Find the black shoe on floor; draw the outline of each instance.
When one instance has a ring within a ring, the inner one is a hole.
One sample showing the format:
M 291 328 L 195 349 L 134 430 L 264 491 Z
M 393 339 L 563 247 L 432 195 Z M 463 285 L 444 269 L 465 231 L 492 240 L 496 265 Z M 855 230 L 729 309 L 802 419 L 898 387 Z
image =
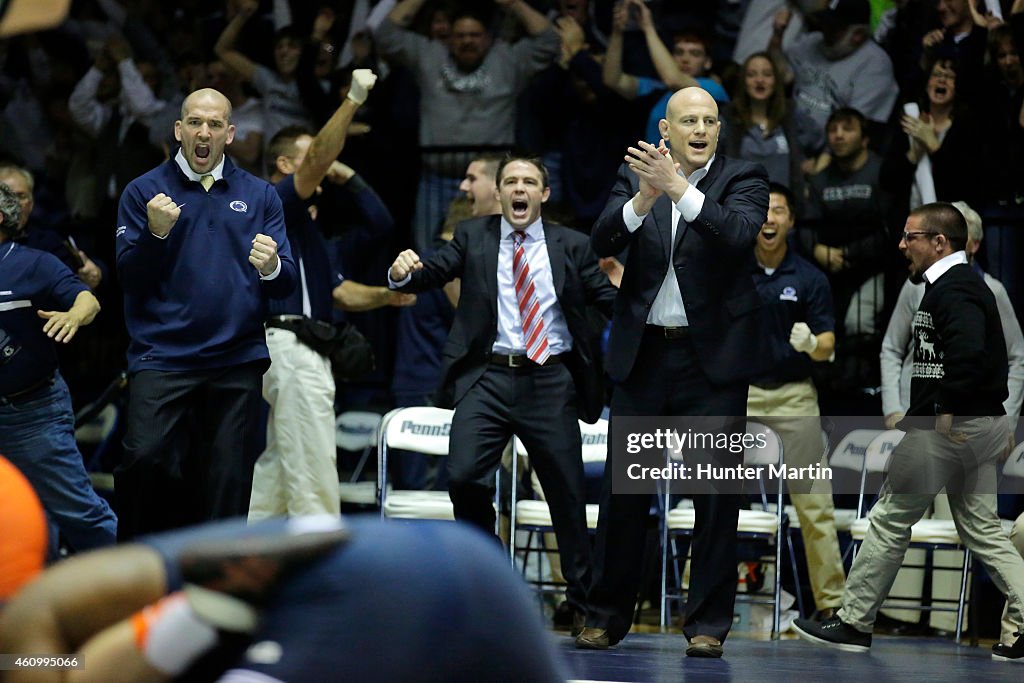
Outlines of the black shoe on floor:
M 793 624 L 794 631 L 802 638 L 808 641 L 849 652 L 867 652 L 871 645 L 872 637 L 871 633 L 863 633 L 842 622 L 839 617 L 833 617 L 821 623 L 806 619 L 796 619 Z
M 1019 663 L 1024 663 L 1024 634 L 1017 632 L 1013 635 L 1017 636 L 1016 641 L 1011 645 L 1000 643 L 995 644 L 992 649 L 992 659 L 1000 661 L 1009 661 Z

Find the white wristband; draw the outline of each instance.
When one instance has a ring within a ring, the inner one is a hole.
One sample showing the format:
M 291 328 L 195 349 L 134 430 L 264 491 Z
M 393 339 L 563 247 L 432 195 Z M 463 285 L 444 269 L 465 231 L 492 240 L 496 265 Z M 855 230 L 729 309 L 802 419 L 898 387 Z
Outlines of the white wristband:
M 148 627 L 141 649 L 146 661 L 156 669 L 170 676 L 179 676 L 197 659 L 215 646 L 218 640 L 217 630 L 199 618 L 182 592 L 177 592 L 166 597 L 158 603 L 143 610 L 142 616 Z

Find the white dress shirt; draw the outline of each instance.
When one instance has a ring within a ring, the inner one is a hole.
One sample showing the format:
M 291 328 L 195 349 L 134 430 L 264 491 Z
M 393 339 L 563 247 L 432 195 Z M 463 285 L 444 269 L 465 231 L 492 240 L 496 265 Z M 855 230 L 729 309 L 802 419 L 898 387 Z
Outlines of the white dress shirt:
M 966 253 L 963 249 L 948 255 L 937 261 L 924 271 L 923 277 L 927 283 L 933 284 L 953 266 L 968 263 Z
M 673 259 L 678 223 L 681 217 L 688 223 L 696 219 L 702 209 L 705 196 L 696 186 L 706 175 L 715 158 L 714 154 L 706 165 L 695 170 L 688 176 L 680 172 L 690 185 L 680 199 L 672 205 L 672 217 L 670 251 L 667 270 L 661 286 L 648 314 L 647 324 L 669 327 L 689 326 L 682 296 L 675 273 Z M 646 217 L 637 215 L 632 206 L 632 199 L 624 204 L 622 215 L 625 226 L 630 233 L 635 232 L 641 225 Z
M 526 228 L 523 247 L 530 274 L 535 284 L 535 295 L 538 301 L 551 355 L 557 355 L 571 350 L 573 342 L 555 293 L 552 271 L 542 220 L 538 220 Z M 497 276 L 497 306 L 498 318 L 497 333 L 492 352 L 502 354 L 526 354 L 526 343 L 513 279 L 514 229 L 502 216 L 500 230 Z

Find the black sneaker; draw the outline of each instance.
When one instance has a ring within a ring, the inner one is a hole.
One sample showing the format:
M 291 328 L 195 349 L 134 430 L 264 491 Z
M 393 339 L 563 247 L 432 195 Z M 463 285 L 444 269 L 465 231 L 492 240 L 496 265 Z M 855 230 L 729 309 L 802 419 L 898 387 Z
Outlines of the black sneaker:
M 807 619 L 796 619 L 793 623 L 793 629 L 802 638 L 809 641 L 849 652 L 867 652 L 871 645 L 872 637 L 871 633 L 863 633 L 842 622 L 837 615 L 825 621 L 817 622 Z
M 1017 632 L 1013 634 L 1018 637 L 1015 642 L 1011 645 L 1000 643 L 995 644 L 992 649 L 992 659 L 1000 661 L 1008 661 L 1020 663 L 1024 663 L 1024 634 Z

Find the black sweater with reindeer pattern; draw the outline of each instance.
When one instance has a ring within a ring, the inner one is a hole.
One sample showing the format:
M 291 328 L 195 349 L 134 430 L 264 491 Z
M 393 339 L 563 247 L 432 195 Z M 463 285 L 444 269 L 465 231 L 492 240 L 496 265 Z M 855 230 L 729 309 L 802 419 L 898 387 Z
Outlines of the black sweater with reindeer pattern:
M 909 416 L 933 416 L 939 413 L 953 413 L 956 417 L 1005 415 L 1002 402 L 1007 398 L 1008 361 L 999 313 L 994 297 L 981 278 L 966 264 L 952 266 L 928 287 L 913 320 L 914 355 Z

